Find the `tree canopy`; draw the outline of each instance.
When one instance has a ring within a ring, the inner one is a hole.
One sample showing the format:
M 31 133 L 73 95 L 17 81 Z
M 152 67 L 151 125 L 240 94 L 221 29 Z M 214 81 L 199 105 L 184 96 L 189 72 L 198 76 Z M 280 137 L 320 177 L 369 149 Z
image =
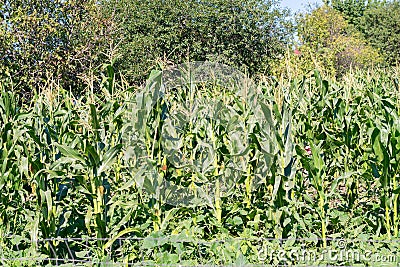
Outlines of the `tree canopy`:
M 116 67 L 125 72 L 132 78 L 140 77 L 159 62 L 167 62 L 180 63 L 184 61 L 202 61 L 210 59 L 219 61 L 223 63 L 245 68 L 251 73 L 268 71 L 271 60 L 279 56 L 290 39 L 290 24 L 286 19 L 287 11 L 279 8 L 276 1 L 246 0 L 214 0 L 204 1 L 190 0 L 186 1 L 170 0 L 155 0 L 151 1 L 133 0 L 109 0 L 103 2 L 109 14 L 115 14 L 115 18 L 121 29 L 119 39 L 121 43 L 119 49 L 121 56 L 117 62 Z
M 125 77 L 130 84 L 142 82 L 152 69 L 185 62 L 211 60 L 237 67 L 251 74 L 272 73 L 277 64 L 288 64 L 282 61 L 285 51 L 293 45 L 294 28 L 287 10 L 279 7 L 279 0 L 215 0 L 201 1 L 155 0 L 151 1 L 133 0 L 42 0 L 6 0 L 0 7 L 0 75 L 12 78 L 22 91 L 33 90 L 47 81 L 50 76 L 59 80 L 64 88 L 78 91 L 88 79 L 92 73 L 102 71 L 102 64 L 112 62 L 114 69 Z M 332 75 L 339 75 L 351 67 L 367 67 L 383 62 L 389 65 L 398 65 L 400 52 L 400 1 L 331 0 L 307 13 L 301 14 L 296 22 L 301 54 L 293 58 L 302 69 L 323 68 Z
M 10 76 L 16 84 L 20 84 L 23 91 L 35 90 L 37 86 L 46 82 L 50 77 L 58 79 L 65 88 L 77 88 L 82 80 L 80 77 L 91 68 L 95 67 L 94 62 L 101 57 L 107 34 L 105 31 L 107 22 L 106 17 L 100 17 L 94 1 L 90 0 L 85 1 L 75 0 L 64 1 L 60 0 L 16 0 L 14 1 L 6 1 L 0 8 L 0 55 L 1 61 L 0 70 L 2 76 Z
M 400 56 L 400 3 L 398 0 L 390 1 L 376 1 L 348 0 L 332 0 L 331 5 L 334 9 L 338 10 L 350 24 L 360 31 L 369 44 L 378 50 L 384 56 L 386 65 L 394 65 L 399 64 Z
M 299 41 L 299 45 L 297 54 L 293 55 L 290 62 L 286 62 L 286 64 L 294 64 L 300 73 L 308 72 L 316 68 L 324 72 L 326 75 L 339 77 L 351 68 L 365 68 L 381 63 L 381 58 L 377 50 L 370 46 L 363 37 L 361 33 L 352 28 L 341 13 L 326 4 L 312 10 L 308 13 L 301 14 L 297 19 L 297 30 Z

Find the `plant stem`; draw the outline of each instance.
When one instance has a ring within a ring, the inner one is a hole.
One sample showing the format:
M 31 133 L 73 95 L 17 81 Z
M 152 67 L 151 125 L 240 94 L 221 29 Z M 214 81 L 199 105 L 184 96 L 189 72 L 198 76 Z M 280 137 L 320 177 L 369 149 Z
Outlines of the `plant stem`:
M 247 208 L 250 208 L 251 204 L 252 194 L 252 183 L 253 177 L 252 179 L 250 165 L 248 165 L 247 170 L 247 177 L 245 181 L 246 192 L 246 196 L 245 203 L 247 204 Z
M 319 207 L 321 212 L 321 223 L 322 231 L 323 247 L 325 248 L 327 247 L 326 232 L 326 219 L 324 207 L 324 200 L 323 196 L 320 195 L 319 203 Z
M 214 176 L 216 177 L 215 188 L 215 208 L 216 218 L 219 224 L 220 223 L 222 222 L 222 214 L 220 189 L 220 181 L 218 175 L 218 161 L 217 157 L 215 157 L 214 162 Z
M 398 198 L 398 194 L 396 193 L 393 193 L 393 219 L 394 231 L 394 235 L 397 239 L 398 235 L 398 207 L 397 202 Z M 398 187 L 396 177 L 395 175 L 393 178 L 393 190 L 394 192 L 396 191 Z

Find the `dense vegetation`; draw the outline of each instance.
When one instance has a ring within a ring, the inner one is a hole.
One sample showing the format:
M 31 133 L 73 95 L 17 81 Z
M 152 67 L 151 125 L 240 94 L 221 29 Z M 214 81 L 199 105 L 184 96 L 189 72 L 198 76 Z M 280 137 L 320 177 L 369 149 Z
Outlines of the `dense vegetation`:
M 317 73 L 303 80 L 293 80 L 290 84 L 266 83 L 257 87 L 263 94 L 257 95 L 257 106 L 252 106 L 252 101 L 234 93 L 235 88 L 225 88 L 217 85 L 200 88 L 186 87 L 170 91 L 152 107 L 153 94 L 160 87 L 160 73 L 154 71 L 144 92 L 137 92 L 110 77 L 103 85 L 101 94 L 88 93 L 77 99 L 54 83 L 35 97 L 30 107 L 19 108 L 14 96 L 7 91 L 9 84 L 4 84 L 0 103 L 2 117 L 1 130 L 2 183 L 1 214 L 2 253 L 10 257 L 37 257 L 45 255 L 62 258 L 89 259 L 107 260 L 148 261 L 159 263 L 172 263 L 184 261 L 189 264 L 215 263 L 224 264 L 240 261 L 260 264 L 258 238 L 309 238 L 308 248 L 336 246 L 331 238 L 364 239 L 390 239 L 398 236 L 398 181 L 399 95 L 398 80 L 384 73 L 356 73 L 348 76 L 343 84 L 323 80 Z M 121 251 L 119 242 L 89 241 L 90 247 L 78 242 L 70 244 L 69 251 L 63 242 L 37 243 L 40 254 L 33 254 L 30 240 L 67 237 L 95 238 L 136 237 L 145 240 L 125 242 Z M 349 241 L 349 248 L 394 253 L 398 243 L 368 243 L 361 245 Z M 192 94 L 201 100 L 196 108 L 207 112 L 195 117 L 180 118 L 190 110 L 184 100 Z M 297 242 L 284 241 L 284 249 L 296 248 Z M 169 116 L 165 118 L 163 105 L 169 106 Z M 199 241 L 210 242 L 201 245 L 201 258 L 198 246 Z M 218 244 L 217 240 L 232 240 L 226 244 Z M 312 151 L 309 156 L 306 149 L 307 144 Z M 223 115 L 211 117 L 215 111 Z M 188 191 L 178 191 L 180 185 Z M 20 254 L 15 256 L 16 245 Z M 180 132 L 173 127 L 179 125 Z
M 158 61 L 164 61 L 164 64 L 211 60 L 235 66 L 252 74 L 270 70 L 270 63 L 285 49 L 285 45 L 289 42 L 290 32 L 289 23 L 284 20 L 288 12 L 277 8 L 273 1 L 247 0 L 239 0 L 227 1 L 215 0 L 204 2 L 192 0 L 184 1 L 167 0 L 143 1 L 125 0 L 121 1 L 107 1 L 106 12 L 114 12 L 115 19 L 120 27 L 119 36 L 125 37 L 121 44 L 121 57 L 115 67 L 126 70 L 127 77 L 142 75 Z
M 0 57 L 3 61 L 1 68 L 3 76 L 9 74 L 24 92 L 34 90 L 51 78 L 59 79 L 64 88 L 80 91 L 91 75 L 100 73 L 102 64 L 112 62 L 118 75 L 120 74 L 131 83 L 140 84 L 150 73 L 151 69 L 164 65 L 193 61 L 216 60 L 248 71 L 253 74 L 270 70 L 270 63 L 280 55 L 289 41 L 291 30 L 290 23 L 286 21 L 287 11 L 279 9 L 274 1 L 247 0 L 243 1 L 230 1 L 214 0 L 203 3 L 199 1 L 136 1 L 132 0 L 114 1 L 110 0 L 98 1 L 55 1 L 51 0 L 39 1 L 22 1 L 7 1 L 0 8 L 1 30 Z
M 384 57 L 387 64 L 390 65 L 396 65 L 399 61 L 399 41 L 400 33 L 399 29 L 400 25 L 400 1 L 370 1 L 348 0 L 332 0 L 332 7 L 337 10 L 340 11 L 344 18 L 356 29 L 361 32 L 364 37 L 370 44 L 381 52 Z
M 20 1 L 4 1 L 1 7 L 0 71 L 0 262 L 6 266 L 24 266 L 73 264 L 104 265 L 115 263 L 122 265 L 233 265 L 256 264 L 355 265 L 392 266 L 399 262 L 399 231 L 400 93 L 396 49 L 382 31 L 367 32 L 365 24 L 385 15 L 382 10 L 396 7 L 397 2 L 333 1 L 296 17 L 298 43 L 289 39 L 293 25 L 274 1 L 119 1 Z M 393 50 L 381 51 L 386 44 Z M 344 248 L 347 256 L 338 255 Z

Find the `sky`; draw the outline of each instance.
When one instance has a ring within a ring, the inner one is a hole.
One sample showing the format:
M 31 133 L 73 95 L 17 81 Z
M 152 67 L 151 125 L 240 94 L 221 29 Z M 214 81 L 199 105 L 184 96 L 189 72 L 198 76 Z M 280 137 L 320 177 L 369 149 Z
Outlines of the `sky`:
M 322 4 L 323 1 L 321 0 L 282 0 L 281 3 L 282 7 L 287 7 L 291 9 L 292 9 L 293 13 L 298 11 L 302 10 L 304 11 L 310 2 L 313 6 L 314 3 Z

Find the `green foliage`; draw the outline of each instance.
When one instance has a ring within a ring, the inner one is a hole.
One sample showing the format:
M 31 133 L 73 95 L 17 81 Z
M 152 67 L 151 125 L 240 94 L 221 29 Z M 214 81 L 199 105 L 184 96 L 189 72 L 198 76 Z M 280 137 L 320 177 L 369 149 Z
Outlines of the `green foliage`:
M 367 42 L 384 56 L 384 61 L 388 66 L 398 64 L 400 47 L 398 42 L 399 38 L 400 6 L 400 1 L 369 1 L 347 0 L 335 0 L 331 2 L 332 8 L 339 11 L 345 18 L 356 30 L 360 31 Z
M 266 264 L 300 264 L 299 260 L 266 255 L 266 249 L 295 250 L 305 245 L 309 250 L 338 249 L 331 238 L 374 239 L 374 243 L 349 241 L 348 246 L 361 252 L 374 251 L 386 255 L 398 252 L 398 242 L 379 244 L 378 239 L 399 238 L 398 195 L 399 170 L 398 166 L 399 110 L 398 72 L 355 73 L 344 75 L 342 84 L 325 80 L 317 71 L 311 76 L 285 84 L 269 81 L 260 84 L 247 100 L 220 84 L 198 84 L 165 92 L 163 98 L 153 102 L 154 93 L 161 89 L 161 72 L 153 71 L 145 89 L 137 92 L 122 81 L 114 79 L 113 66 L 107 66 L 109 77 L 102 77 L 101 94 L 88 93 L 78 98 L 52 83 L 35 96 L 32 106 L 19 107 L 7 84 L 2 84 L 0 102 L 0 253 L 2 258 L 37 258 L 37 263 L 66 264 L 68 259 L 90 260 L 94 263 L 109 262 L 148 264 Z M 193 203 L 173 203 L 166 193 L 174 193 L 177 186 L 191 193 Z M 195 117 L 181 117 L 190 112 L 194 99 L 200 109 Z M 170 149 L 182 156 L 180 165 L 171 159 Z M 34 242 L 45 238 L 71 238 L 67 241 Z M 290 238 L 260 243 L 259 238 Z M 221 114 L 210 121 L 206 110 Z M 311 263 L 327 264 L 332 262 L 319 258 Z M 352 259 L 351 263 L 368 264 L 368 259 L 358 261 Z M 60 261 L 40 260 L 48 257 L 65 259 Z M 15 266 L 15 261 L 4 260 L 2 264 Z M 87 241 L 72 240 L 73 237 L 84 237 Z M 31 260 L 22 266 L 35 265 Z M 304 243 L 294 238 L 311 240 Z
M 254 264 L 291 265 L 371 264 L 371 258 L 329 259 L 323 257 L 307 260 L 270 253 L 277 250 L 289 253 L 306 249 L 320 254 L 344 248 L 331 239 L 340 238 L 347 240 L 347 247 L 363 255 L 373 252 L 381 256 L 395 255 L 400 248 L 399 236 L 400 120 L 399 69 L 387 70 L 368 68 L 380 62 L 380 55 L 364 41 L 339 12 L 325 5 L 299 18 L 299 51 L 294 54 L 290 51 L 277 69 L 285 67 L 290 75 L 288 80 L 261 79 L 259 84 L 250 83 L 244 75 L 234 82 L 213 80 L 196 83 L 196 71 L 191 68 L 188 76 L 172 86 L 167 86 L 166 71 L 152 70 L 144 88 L 130 87 L 130 81 L 140 78 L 158 59 L 175 61 L 215 59 L 237 66 L 244 66 L 252 73 L 268 70 L 287 41 L 288 28 L 284 27 L 283 12 L 275 8 L 274 2 L 246 1 L 141 1 L 22 1 L 7 1 L 1 6 L 0 51 L 2 57 L 0 87 L 0 264 L 7 266 L 22 266 L 80 264 L 90 260 L 92 265 L 241 265 Z M 14 88 L 32 89 L 32 102 L 21 104 Z M 318 66 L 326 75 L 317 71 L 303 75 Z M 343 10 L 350 10 L 351 2 L 345 1 Z M 341 80 L 323 78 L 331 75 L 341 76 Z M 234 68 L 224 70 L 230 78 Z M 345 11 L 351 16 L 358 17 L 357 12 Z M 79 90 L 79 94 L 72 93 L 70 89 Z M 99 65 L 104 60 L 112 64 Z M 371 11 L 365 10 L 362 19 Z M 118 71 L 127 75 L 129 82 Z
M 360 33 L 351 30 L 348 24 L 341 14 L 337 11 L 328 6 L 324 5 L 311 11 L 311 13 L 301 15 L 298 19 L 298 33 L 300 45 L 298 49 L 299 55 L 290 55 L 289 63 L 300 67 L 300 74 L 316 68 L 322 71 L 325 75 L 334 76 L 341 76 L 351 68 L 367 68 L 376 65 L 382 61 L 377 51 L 367 44 L 363 39 Z
M 368 4 L 366 0 L 332 0 L 331 2 L 330 0 L 330 5 L 336 10 L 340 12 L 349 23 L 349 24 L 354 25 L 358 25 L 360 19 L 364 14 L 365 9 L 367 8 Z
M 397 65 L 400 61 L 400 45 L 399 41 L 400 35 L 400 1 L 385 1 L 381 3 L 379 2 L 369 5 L 368 7 L 364 12 L 364 14 L 360 20 L 359 28 L 369 43 L 383 54 L 385 58 L 385 62 L 389 65 Z
M 14 1 L 6 1 L 0 7 L 0 57 L 1 61 L 0 68 L 2 77 L 11 77 L 14 81 L 17 89 L 26 96 L 45 84 L 52 77 L 59 80 L 64 88 L 77 91 L 83 84 L 82 78 L 96 67 L 96 62 L 104 57 L 101 53 L 105 52 L 104 45 L 107 35 L 108 28 L 106 18 L 97 16 L 98 8 L 94 5 L 95 1 L 35 1 L 18 0 Z
M 102 1 L 106 9 L 106 14 L 112 15 L 122 30 L 115 39 L 120 40 L 118 48 L 121 56 L 115 65 L 116 69 L 123 72 L 130 80 L 140 79 L 149 74 L 149 70 L 159 64 L 184 63 L 182 62 L 213 60 L 238 67 L 242 69 L 246 68 L 251 73 L 269 71 L 269 64 L 281 54 L 285 43 L 287 43 L 290 36 L 290 22 L 285 18 L 287 11 L 278 9 L 275 1 L 243 0 L 228 1 L 224 0 L 200 1 L 191 0 L 189 1 L 163 0 L 149 1 L 129 0 L 117 1 Z

